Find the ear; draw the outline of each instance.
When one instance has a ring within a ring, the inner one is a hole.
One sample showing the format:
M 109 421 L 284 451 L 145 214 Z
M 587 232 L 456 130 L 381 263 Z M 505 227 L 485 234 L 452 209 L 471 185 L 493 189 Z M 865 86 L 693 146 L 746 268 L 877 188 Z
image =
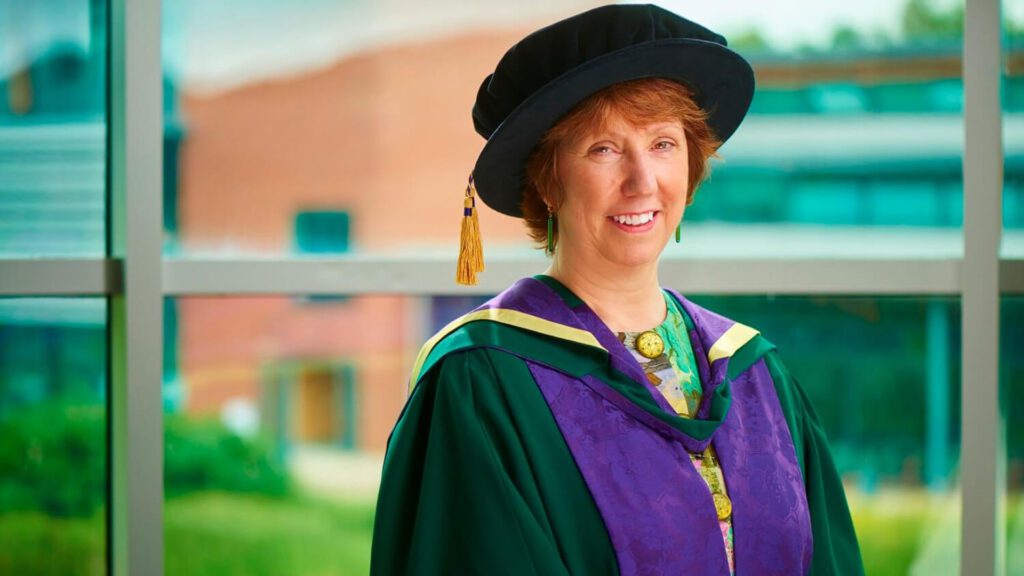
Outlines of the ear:
M 560 206 L 559 199 L 549 197 L 545 194 L 539 194 L 542 202 L 545 206 L 549 214 L 553 214 L 557 212 Z

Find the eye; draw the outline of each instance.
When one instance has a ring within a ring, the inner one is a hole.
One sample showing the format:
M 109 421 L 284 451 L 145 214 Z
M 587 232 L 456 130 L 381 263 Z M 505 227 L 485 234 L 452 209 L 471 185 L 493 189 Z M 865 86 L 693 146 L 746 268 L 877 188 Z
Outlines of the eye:
M 669 151 L 675 149 L 676 145 L 674 141 L 668 140 L 662 140 L 655 143 L 654 149 L 664 151 Z
M 615 146 L 613 143 L 600 143 L 592 146 L 587 152 L 587 156 L 593 161 L 602 163 L 613 162 L 617 159 L 620 151 Z

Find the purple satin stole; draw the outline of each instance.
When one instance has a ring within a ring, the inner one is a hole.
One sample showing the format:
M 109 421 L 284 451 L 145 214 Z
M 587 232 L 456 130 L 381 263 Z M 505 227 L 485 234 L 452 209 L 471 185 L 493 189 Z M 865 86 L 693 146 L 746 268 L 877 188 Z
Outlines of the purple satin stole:
M 811 563 L 812 539 L 808 505 L 792 439 L 765 362 L 760 359 L 729 384 L 733 400 L 723 423 L 703 443 L 665 424 L 594 376 L 577 379 L 537 362 L 527 362 L 603 518 L 617 556 L 621 575 L 674 574 L 720 576 L 729 574 L 726 552 L 708 487 L 693 466 L 687 454 L 713 441 L 733 506 L 735 570 L 739 576 L 807 574 Z M 593 333 L 610 354 L 611 366 L 651 392 L 658 405 L 669 414 L 676 414 L 645 377 L 642 368 L 606 326 L 585 304 L 570 309 L 553 290 L 539 280 L 527 277 L 483 306 L 517 310 Z M 707 350 L 734 322 L 702 308 L 673 292 L 696 327 L 690 333 L 705 399 L 726 380 L 728 357 L 708 365 Z M 703 401 L 697 417 L 706 415 L 707 403 Z

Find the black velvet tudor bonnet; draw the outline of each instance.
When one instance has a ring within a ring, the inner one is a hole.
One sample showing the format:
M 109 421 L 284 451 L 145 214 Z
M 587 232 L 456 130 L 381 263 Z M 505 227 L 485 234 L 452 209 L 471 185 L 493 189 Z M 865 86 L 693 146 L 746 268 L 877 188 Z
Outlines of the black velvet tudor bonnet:
M 510 48 L 480 86 L 472 113 L 475 128 L 487 141 L 478 158 L 467 186 L 459 258 L 456 277 L 460 284 L 476 284 L 476 274 L 484 268 L 475 203 L 474 192 L 493 210 L 520 218 L 527 160 L 546 132 L 585 98 L 615 83 L 644 78 L 665 78 L 684 84 L 694 92 L 696 103 L 708 113 L 709 127 L 723 144 L 738 127 L 750 106 L 754 90 L 753 68 L 738 54 L 728 48 L 725 37 L 669 11 L 653 5 L 607 5 L 565 19 L 530 34 Z
M 520 218 L 526 160 L 547 130 L 585 98 L 609 85 L 635 79 L 660 77 L 680 82 L 695 91 L 697 104 L 709 113 L 709 126 L 723 144 L 743 120 L 754 94 L 754 73 L 745 59 L 727 47 L 727 39 L 700 25 L 654 5 L 609 5 L 583 12 L 536 31 L 512 46 L 482 83 L 471 113 L 476 131 L 487 140 L 472 172 L 479 197 L 492 209 Z

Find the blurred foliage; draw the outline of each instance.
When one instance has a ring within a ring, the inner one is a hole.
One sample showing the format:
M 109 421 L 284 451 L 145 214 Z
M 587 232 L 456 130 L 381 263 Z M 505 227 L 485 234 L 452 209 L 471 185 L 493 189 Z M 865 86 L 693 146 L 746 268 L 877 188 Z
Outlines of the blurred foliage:
M 733 49 L 746 55 L 759 53 L 770 52 L 771 48 L 769 41 L 764 36 L 760 30 L 756 28 L 750 28 L 743 31 L 730 35 L 729 40 L 729 46 Z
M 943 46 L 955 46 L 962 40 L 964 27 L 964 2 L 951 3 L 933 0 L 907 0 L 899 15 L 898 27 L 894 32 L 881 27 L 871 28 L 856 28 L 844 23 L 837 24 L 831 32 L 831 40 L 827 46 L 820 46 L 806 42 L 799 44 L 793 51 L 801 56 L 832 55 L 836 52 L 853 52 L 867 50 L 886 50 L 898 47 Z M 729 36 L 729 42 L 731 47 L 746 55 L 786 52 L 773 45 L 757 27 L 740 31 Z M 1004 10 L 1004 27 L 1006 35 L 1015 46 L 1024 38 L 1024 22 L 1012 21 Z
M 106 497 L 107 464 L 105 406 L 99 404 L 81 405 L 59 400 L 24 407 L 0 420 L 0 513 L 11 511 L 33 511 L 57 518 L 89 516 L 104 505 Z M 165 419 L 165 492 L 171 497 L 203 490 L 256 493 L 271 496 L 284 496 L 290 492 L 291 484 L 283 464 L 276 461 L 270 446 L 263 442 L 240 437 L 215 420 L 200 420 L 168 415 Z
M 269 443 L 256 439 L 243 438 L 228 429 L 216 419 L 200 419 L 179 415 L 165 415 L 165 447 L 164 462 L 165 494 L 170 497 L 203 490 L 257 493 L 272 496 L 282 496 L 289 493 L 291 486 L 284 464 L 276 459 Z
M 909 41 L 929 41 L 958 40 L 962 38 L 964 26 L 964 4 L 957 2 L 944 9 L 938 8 L 933 0 L 909 0 L 904 7 L 901 22 L 903 35 Z
M 58 401 L 25 407 L 0 421 L 0 503 L 0 513 L 15 510 L 34 510 L 53 517 L 85 516 L 93 514 L 104 502 L 106 493 L 105 407 L 101 405 L 77 405 Z

